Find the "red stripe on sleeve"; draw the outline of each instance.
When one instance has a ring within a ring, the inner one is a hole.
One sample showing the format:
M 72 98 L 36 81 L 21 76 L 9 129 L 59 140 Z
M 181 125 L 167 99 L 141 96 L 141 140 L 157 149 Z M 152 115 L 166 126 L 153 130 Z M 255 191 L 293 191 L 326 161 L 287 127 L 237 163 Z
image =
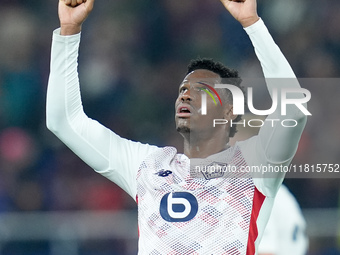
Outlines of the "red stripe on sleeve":
M 246 255 L 254 255 L 255 253 L 255 240 L 256 240 L 258 236 L 257 219 L 261 208 L 265 199 L 265 196 L 255 187 L 253 203 L 249 232 L 248 238 L 247 251 Z
M 138 226 L 138 237 L 140 237 L 140 236 L 139 223 Z M 138 195 L 136 195 L 136 202 L 138 206 Z

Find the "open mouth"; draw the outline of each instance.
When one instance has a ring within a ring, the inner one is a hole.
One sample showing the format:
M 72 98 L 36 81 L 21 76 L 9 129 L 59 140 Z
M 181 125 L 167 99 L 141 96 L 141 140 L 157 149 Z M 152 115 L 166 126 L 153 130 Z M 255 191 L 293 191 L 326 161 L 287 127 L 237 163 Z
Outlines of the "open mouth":
M 178 109 L 176 115 L 178 117 L 190 117 L 191 115 L 191 110 L 190 106 L 182 106 L 178 107 Z

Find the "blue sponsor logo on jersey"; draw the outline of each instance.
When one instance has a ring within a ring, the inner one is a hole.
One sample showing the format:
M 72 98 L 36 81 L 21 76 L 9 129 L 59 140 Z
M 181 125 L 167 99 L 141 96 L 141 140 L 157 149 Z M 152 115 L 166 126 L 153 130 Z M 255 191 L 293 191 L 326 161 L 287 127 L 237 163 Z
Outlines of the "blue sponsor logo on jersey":
M 198 204 L 197 200 L 193 194 L 186 192 L 173 192 L 165 194 L 161 200 L 160 207 L 160 214 L 163 219 L 169 222 L 185 222 L 190 220 L 194 218 L 198 211 Z

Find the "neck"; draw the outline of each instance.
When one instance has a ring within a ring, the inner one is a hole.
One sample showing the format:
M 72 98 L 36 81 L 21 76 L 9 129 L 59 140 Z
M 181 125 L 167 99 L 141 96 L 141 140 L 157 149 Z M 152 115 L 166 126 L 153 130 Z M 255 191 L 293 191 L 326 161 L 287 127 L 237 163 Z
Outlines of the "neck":
M 212 135 L 203 136 L 202 133 L 196 135 L 191 133 L 184 137 L 184 154 L 189 158 L 204 158 L 222 151 L 228 148 L 229 137 L 229 133 L 215 133 Z

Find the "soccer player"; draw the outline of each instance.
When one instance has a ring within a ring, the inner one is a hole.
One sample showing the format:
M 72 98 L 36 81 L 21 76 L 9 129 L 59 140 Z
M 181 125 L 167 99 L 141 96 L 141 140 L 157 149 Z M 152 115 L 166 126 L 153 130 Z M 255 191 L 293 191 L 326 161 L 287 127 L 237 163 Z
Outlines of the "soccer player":
M 230 121 L 240 119 L 233 112 L 233 107 L 227 92 L 219 90 L 223 103 L 218 107 L 214 105 L 212 98 L 207 98 L 207 115 L 202 115 L 202 91 L 222 82 L 222 78 L 232 78 L 238 81 L 238 73 L 222 65 L 208 60 L 200 60 L 190 63 L 187 74 L 179 87 L 179 93 L 175 105 L 175 119 L 177 131 L 184 137 L 184 154 L 179 154 L 174 147 L 159 147 L 132 141 L 120 137 L 94 120 L 87 117 L 82 106 L 77 68 L 78 51 L 82 24 L 93 8 L 94 0 L 59 0 L 60 29 L 54 30 L 51 57 L 51 68 L 47 96 L 47 126 L 53 132 L 82 159 L 96 171 L 114 182 L 135 199 L 138 205 L 139 245 L 139 254 L 215 254 L 255 254 L 274 201 L 275 195 L 284 177 L 284 172 L 275 173 L 275 178 L 246 176 L 237 177 L 226 175 L 217 177 L 213 175 L 195 177 L 190 168 L 193 159 L 204 160 L 219 165 L 230 166 L 238 173 L 247 166 L 285 166 L 289 164 L 294 155 L 307 117 L 293 105 L 288 105 L 285 116 L 280 116 L 280 107 L 267 118 L 279 120 L 284 118 L 293 120 L 298 124 L 293 128 L 285 128 L 277 121 L 272 125 L 264 125 L 257 136 L 228 147 L 229 138 L 235 131 L 227 125 L 212 126 L 212 119 L 216 118 Z M 258 17 L 256 9 L 256 0 L 235 1 L 221 0 L 222 4 L 244 28 L 252 42 L 266 78 L 293 78 L 284 86 L 296 89 L 300 87 L 289 64 L 273 40 L 262 20 Z M 268 91 L 283 89 L 283 83 L 267 82 Z M 290 93 L 291 100 L 304 98 L 302 92 Z
M 305 232 L 306 230 L 306 222 L 300 208 L 298 203 L 293 195 L 285 185 L 282 185 L 277 193 L 271 214 L 258 249 L 259 255 L 306 255 L 308 248 L 308 238 Z

